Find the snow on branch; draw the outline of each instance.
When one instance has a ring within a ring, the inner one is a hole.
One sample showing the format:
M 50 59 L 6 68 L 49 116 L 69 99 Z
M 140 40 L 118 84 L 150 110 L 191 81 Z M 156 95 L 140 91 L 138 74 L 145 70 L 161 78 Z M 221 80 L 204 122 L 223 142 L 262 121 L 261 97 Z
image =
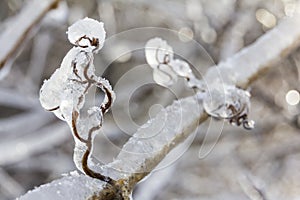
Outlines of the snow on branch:
M 169 46 L 166 41 L 159 38 L 153 38 L 148 41 L 145 48 L 145 53 L 147 62 L 153 69 L 153 79 L 159 84 L 163 86 L 168 86 L 176 82 L 178 77 L 182 77 L 186 80 L 187 86 L 202 92 L 203 102 L 203 106 L 206 112 L 213 117 L 220 119 L 228 119 L 230 123 L 238 126 L 242 125 L 246 129 L 250 129 L 254 128 L 254 122 L 247 119 L 250 106 L 250 93 L 241 89 L 236 88 L 234 85 L 222 84 L 213 82 L 209 87 L 205 87 L 205 83 L 201 80 L 197 79 L 190 67 L 188 63 L 180 59 L 174 59 L 172 47 Z
M 58 6 L 59 0 L 31 0 L 26 2 L 27 5 L 23 8 L 19 14 L 13 17 L 9 23 L 7 27 L 0 36 L 0 43 L 2 47 L 0 50 L 0 70 L 4 66 L 11 57 L 17 52 L 19 47 L 27 37 L 30 32 L 41 19 L 46 15 L 48 11 Z
M 83 175 L 78 174 L 71 171 L 71 174 L 67 176 L 47 184 L 43 185 L 32 191 L 29 191 L 27 194 L 17 199 L 22 200 L 67 200 L 65 199 L 80 200 L 93 199 L 93 196 L 97 196 L 99 191 L 104 189 L 105 182 Z
M 126 177 L 131 187 L 153 170 L 170 151 L 189 136 L 198 126 L 202 122 L 207 119 L 208 115 L 204 111 L 198 100 L 198 93 L 197 95 L 176 101 L 171 105 L 161 111 L 155 118 L 151 119 L 138 130 L 123 147 L 121 152 L 114 161 L 101 169 L 114 178 L 119 179 Z M 246 47 L 229 59 L 211 68 L 204 77 L 205 80 L 212 84 L 217 81 L 222 82 L 220 75 L 226 84 L 235 85 L 246 88 L 251 82 L 260 76 L 279 59 L 286 55 L 294 49 L 299 46 L 300 38 L 300 16 L 295 14 L 293 17 L 288 17 L 282 21 L 278 26 L 268 32 L 251 45 Z M 162 119 L 166 119 L 164 127 L 159 134 L 152 137 L 151 133 L 155 132 L 157 125 Z M 151 137 L 151 139 L 142 139 L 146 137 Z M 109 171 L 113 168 L 115 172 Z M 117 172 L 126 172 L 124 173 L 115 173 Z
M 108 182 L 107 180 L 101 181 L 95 179 L 91 179 L 85 176 L 81 179 L 75 178 L 72 184 L 72 189 L 66 187 L 67 192 L 65 199 L 79 199 L 72 193 L 79 189 L 86 195 L 83 199 L 88 196 L 94 199 L 105 199 L 103 195 L 121 193 L 120 189 L 124 189 L 128 191 L 132 190 L 135 185 L 155 168 L 169 152 L 188 137 L 208 116 L 199 102 L 199 94 L 176 101 L 173 104 L 160 111 L 157 116 L 151 119 L 138 130 L 123 147 L 116 159 L 112 162 L 104 166 L 94 165 L 90 166 L 91 170 L 111 179 L 118 184 L 105 184 L 106 189 L 102 189 L 103 187 L 102 183 Z M 224 81 L 226 84 L 245 88 L 255 79 L 262 75 L 262 73 L 283 56 L 287 55 L 291 51 L 299 45 L 300 31 L 300 19 L 299 14 L 284 20 L 276 27 L 264 35 L 251 45 L 243 49 L 232 57 L 212 68 L 208 71 L 204 78 L 209 84 L 213 84 Z M 68 83 L 65 89 L 75 89 L 80 93 L 84 92 L 89 82 L 89 76 L 81 76 L 84 71 L 89 72 L 84 74 L 94 75 L 93 70 L 89 71 L 89 65 L 82 65 L 89 63 L 93 59 L 87 59 L 87 55 L 94 52 L 87 52 L 81 56 L 79 60 L 74 60 L 79 64 L 75 65 L 72 59 L 77 53 L 72 50 L 66 55 L 75 55 L 66 57 L 62 63 L 61 70 L 65 64 L 70 68 L 65 68 L 66 76 L 60 76 L 57 71 L 52 78 L 56 76 Z M 84 102 L 84 97 L 75 95 L 73 102 L 63 101 L 69 93 L 60 93 L 56 90 L 49 90 L 54 95 L 62 97 L 57 100 L 44 104 L 45 107 L 54 111 L 56 115 L 67 122 L 75 134 L 74 123 L 80 123 L 78 110 L 82 107 L 81 103 Z M 78 44 L 73 49 L 82 48 L 93 49 L 94 39 L 83 36 L 73 44 Z M 55 188 L 47 193 L 51 195 L 51 199 L 60 199 L 59 193 L 60 187 L 56 184 L 69 178 L 62 178 L 45 186 Z M 152 68 L 158 69 L 157 65 L 169 63 L 172 57 L 172 50 L 165 44 L 169 56 L 158 57 L 158 63 L 153 62 Z M 33 194 L 46 192 L 42 186 L 27 194 L 20 199 L 33 199 Z M 87 179 L 99 182 L 97 193 L 90 188 L 95 186 L 85 185 Z M 169 68 L 164 66 L 162 71 L 170 80 L 162 84 L 169 84 L 173 79 Z M 81 142 L 83 150 L 87 150 L 83 143 L 86 138 L 79 138 L 74 134 L 75 141 Z M 97 117 L 92 114 L 89 119 L 93 122 L 101 122 L 101 115 Z M 52 81 L 60 91 L 63 90 L 61 82 Z M 89 130 L 89 126 L 94 123 L 82 127 L 79 132 L 84 134 L 84 131 Z M 119 183 L 122 187 L 115 189 Z M 80 184 L 80 187 L 74 187 L 75 184 Z M 163 122 L 165 126 L 158 126 Z M 97 108 L 96 111 L 91 113 L 99 113 Z M 128 199 L 131 197 L 127 196 L 123 199 Z M 84 43 L 80 42 L 85 39 Z
M 102 48 L 105 38 L 105 31 L 102 23 L 89 18 L 86 18 L 78 21 L 69 27 L 67 34 L 70 42 L 75 45 L 67 54 L 63 60 L 61 66 L 53 74 L 49 80 L 45 80 L 40 91 L 40 102 L 45 109 L 54 113 L 60 119 L 67 122 L 72 131 L 75 142 L 74 157 L 74 161 L 77 168 L 84 173 L 92 177 L 100 179 L 107 182 L 112 182 L 109 177 L 104 177 L 100 174 L 94 172 L 89 168 L 90 156 L 93 150 L 93 141 L 95 136 L 95 132 L 102 127 L 103 116 L 111 106 L 114 100 L 115 95 L 108 81 L 101 77 L 95 76 L 95 68 L 93 64 L 93 54 L 97 52 Z M 95 106 L 88 109 L 87 113 L 87 117 L 81 117 L 81 111 L 85 102 L 85 96 L 93 85 L 104 91 L 105 96 L 104 100 L 100 106 Z
M 107 176 L 93 170 L 91 166 L 97 165 L 91 159 L 91 155 L 93 151 L 93 146 L 94 138 L 97 132 L 102 126 L 103 116 L 111 107 L 115 99 L 115 95 L 109 82 L 103 78 L 95 76 L 95 68 L 93 64 L 93 54 L 98 52 L 103 46 L 106 34 L 103 23 L 89 18 L 85 18 L 76 22 L 68 28 L 67 34 L 69 40 L 74 46 L 67 54 L 63 60 L 61 66 L 52 75 L 49 80 L 45 80 L 40 91 L 40 101 L 42 106 L 47 110 L 52 112 L 60 119 L 66 122 L 72 131 L 75 142 L 74 154 L 73 158 L 76 166 L 80 171 L 93 178 L 95 178 L 107 183 L 107 187 L 112 187 L 116 191 L 116 196 L 123 195 L 121 191 L 118 187 L 118 182 Z M 85 97 L 89 90 L 93 86 L 95 86 L 103 91 L 105 97 L 100 106 L 95 106 L 88 108 L 86 117 L 82 111 L 85 101 Z

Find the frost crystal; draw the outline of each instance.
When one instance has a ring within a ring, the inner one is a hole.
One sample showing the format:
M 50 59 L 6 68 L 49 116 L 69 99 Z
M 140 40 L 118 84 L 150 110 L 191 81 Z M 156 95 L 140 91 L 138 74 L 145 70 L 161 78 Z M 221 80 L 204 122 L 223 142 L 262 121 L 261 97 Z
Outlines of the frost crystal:
M 96 133 L 102 126 L 103 116 L 110 108 L 115 98 L 115 95 L 109 83 L 105 78 L 95 76 L 95 68 L 93 64 L 93 54 L 103 47 L 105 36 L 105 31 L 103 27 L 103 23 L 89 18 L 85 18 L 73 24 L 68 30 L 68 39 L 74 46 L 67 54 L 63 60 L 60 67 L 52 75 L 49 80 L 44 81 L 40 91 L 40 100 L 41 104 L 46 110 L 51 111 L 59 118 L 67 122 L 72 131 L 73 136 L 75 140 L 74 157 L 74 161 L 77 168 L 81 171 L 94 178 L 98 178 L 107 182 L 111 181 L 110 179 L 92 171 L 88 165 L 91 164 L 90 158 L 93 148 L 93 141 Z M 81 110 L 85 102 L 85 96 L 93 85 L 104 91 L 105 96 L 104 100 L 100 106 L 94 106 L 88 109 L 86 118 L 81 116 Z

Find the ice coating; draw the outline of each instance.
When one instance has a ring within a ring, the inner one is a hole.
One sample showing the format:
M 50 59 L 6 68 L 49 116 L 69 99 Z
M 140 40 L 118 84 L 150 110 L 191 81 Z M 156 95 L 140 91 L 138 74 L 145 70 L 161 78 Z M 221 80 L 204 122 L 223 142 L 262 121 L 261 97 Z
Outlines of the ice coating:
M 51 111 L 60 119 L 67 122 L 71 130 L 75 141 L 74 156 L 74 163 L 79 170 L 93 177 L 89 168 L 90 158 L 93 148 L 93 140 L 98 130 L 102 127 L 103 115 L 108 111 L 115 99 L 115 95 L 110 84 L 106 79 L 96 76 L 93 62 L 94 56 L 92 55 L 102 48 L 105 37 L 105 32 L 102 23 L 92 19 L 85 18 L 73 24 L 68 30 L 68 37 L 71 43 L 75 45 L 66 55 L 63 60 L 60 67 L 52 75 L 49 79 L 44 81 L 40 91 L 40 100 L 41 104 L 46 110 Z M 85 102 L 85 96 L 93 85 L 103 91 L 105 95 L 104 99 L 100 106 L 93 106 L 88 108 L 86 117 L 82 117 L 81 110 Z
M 173 48 L 167 44 L 167 42 L 159 38 L 153 38 L 146 43 L 145 50 L 146 59 L 148 63 L 153 68 L 153 77 L 156 83 L 167 87 L 175 83 L 179 77 L 183 77 L 186 81 L 187 86 L 190 88 L 196 89 L 200 92 L 203 92 L 204 101 L 203 102 L 205 111 L 213 117 L 220 119 L 227 119 L 231 124 L 238 125 L 242 125 L 246 129 L 252 129 L 254 126 L 254 122 L 247 119 L 250 106 L 250 95 L 248 91 L 236 88 L 233 84 L 224 84 L 221 79 L 216 78 L 209 81 L 209 86 L 205 85 L 202 80 L 197 79 L 193 73 L 188 63 L 182 60 L 173 58 Z M 172 49 L 172 56 L 169 56 L 166 49 Z M 162 46 L 165 51 L 159 51 Z M 165 56 L 162 60 L 161 54 Z
M 206 87 L 204 83 L 202 83 L 204 82 L 198 79 L 193 75 L 192 74 L 186 82 L 187 86 L 190 88 L 195 88 L 199 90 L 200 91 L 204 92 L 206 89 Z
M 38 188 L 28 192 L 24 195 L 17 199 L 22 200 L 64 200 L 68 199 L 77 200 L 81 200 L 91 198 L 93 194 L 97 194 L 99 190 L 105 186 L 105 182 L 102 182 L 96 179 L 93 179 L 87 176 L 81 175 L 77 175 L 73 173 L 73 174 L 67 176 L 44 185 Z
M 96 50 L 96 51 L 100 50 L 103 46 L 105 39 L 106 33 L 104 29 L 104 24 L 101 22 L 96 21 L 98 20 L 91 19 L 87 17 L 83 19 L 76 22 L 68 28 L 67 35 L 68 33 L 68 39 L 73 45 L 82 47 L 87 49 L 84 51 L 92 51 Z
M 178 59 L 174 59 L 174 55 L 172 47 L 168 45 L 166 41 L 160 38 L 153 38 L 148 41 L 145 46 L 145 54 L 147 63 L 153 68 L 153 78 L 156 83 L 166 87 L 170 86 L 178 81 L 178 77 L 182 77 L 186 79 L 188 87 L 194 88 L 198 88 L 203 91 L 203 85 L 200 80 L 195 77 L 188 63 L 182 60 Z
M 220 84 L 215 84 L 207 93 L 206 91 L 206 96 L 203 100 L 203 106 L 206 112 L 213 117 L 218 118 L 228 119 L 231 123 L 238 126 L 242 124 L 246 129 L 250 129 L 254 128 L 254 122 L 247 119 L 250 106 L 250 92 L 240 89 L 239 89 L 232 85 Z
M 255 76 L 256 70 L 255 72 L 251 71 L 249 72 L 248 70 L 250 66 L 252 66 L 253 62 L 257 62 L 257 55 L 260 54 L 266 50 L 262 47 L 267 47 L 271 45 L 271 44 L 275 44 L 277 48 L 272 48 L 279 51 L 287 50 L 286 49 L 286 47 L 291 44 L 286 42 L 293 41 L 291 42 L 295 41 L 295 35 L 297 35 L 297 39 L 299 35 L 300 34 L 294 34 L 292 31 L 296 29 L 291 29 L 291 27 L 297 27 L 295 22 L 292 26 L 289 26 L 283 30 L 287 31 L 282 34 L 283 38 L 285 35 L 285 38 L 278 40 L 278 38 L 273 39 L 269 40 L 265 38 L 261 40 L 266 44 L 261 44 L 261 42 L 258 42 L 254 47 L 256 48 L 251 48 L 245 50 L 250 50 L 249 54 L 251 59 L 247 60 L 247 62 L 241 64 L 238 62 L 228 62 L 228 64 L 232 64 L 231 68 L 227 68 L 223 71 L 226 72 L 226 76 L 229 74 L 233 74 L 234 71 L 238 70 L 242 73 L 238 73 L 240 78 L 236 80 L 238 82 L 234 82 L 234 80 L 232 80 L 231 84 L 237 84 L 245 86 L 247 86 L 248 82 L 248 80 L 252 80 Z M 267 60 L 262 62 L 258 60 L 257 68 L 255 64 L 255 70 L 261 69 L 265 69 L 266 68 L 266 64 L 265 63 L 270 61 L 270 57 L 265 57 L 263 58 Z M 210 71 L 214 73 L 210 73 L 212 78 L 216 77 L 216 67 L 213 68 L 215 69 L 214 70 Z M 277 58 L 281 56 L 275 52 L 271 59 Z M 286 32 L 292 32 L 293 33 L 291 37 L 286 37 Z M 276 41 L 284 41 L 285 45 L 280 44 L 279 42 L 279 48 Z M 238 58 L 234 57 L 233 61 L 239 61 L 240 57 L 239 55 Z M 297 23 L 300 20 L 296 20 Z M 194 107 L 191 104 L 190 107 Z M 283 39 L 288 38 L 285 40 Z M 244 82 L 247 81 L 246 83 Z
M 73 108 L 73 104 L 77 104 L 76 101 L 85 88 L 83 84 L 75 83 L 76 76 L 71 69 L 74 62 L 78 66 L 76 70 L 83 75 L 84 66 L 86 61 L 80 60 L 77 64 L 77 59 L 75 59 L 79 54 L 83 54 L 78 47 L 74 47 L 68 52 L 63 61 L 61 65 L 52 75 L 49 80 L 45 80 L 40 90 L 40 100 L 41 104 L 46 110 L 53 111 L 56 116 L 62 120 L 66 120 L 65 117 L 69 117 L 67 113 L 62 112 L 67 109 L 68 106 Z M 76 102 L 69 102 L 68 99 L 71 98 Z M 90 72 L 95 69 L 89 69 Z M 82 107 L 81 103 L 78 107 Z M 93 66 L 90 67 L 93 68 Z
M 172 60 L 170 64 L 176 73 L 180 76 L 185 77 L 189 77 L 193 74 L 191 69 L 188 64 L 184 61 L 183 60 L 175 59 L 176 60 Z
M 143 173 L 147 173 L 153 170 L 154 167 L 163 159 L 167 149 L 173 145 L 185 140 L 192 131 L 196 129 L 200 121 L 205 117 L 202 106 L 199 102 L 195 95 L 176 101 L 174 101 L 173 104 L 162 110 L 155 117 L 151 119 L 145 124 L 139 128 L 136 132 L 123 147 L 122 150 L 112 163 L 105 166 L 102 166 L 100 170 L 112 177 L 116 179 L 125 178 L 134 174 Z
M 156 83 L 166 87 L 173 85 L 177 80 L 177 74 L 173 72 L 171 68 L 167 65 L 163 64 L 160 64 L 158 69 L 154 69 L 153 72 L 153 78 Z
M 161 64 L 166 64 L 170 62 L 173 58 L 173 51 L 172 47 L 168 45 L 166 41 L 165 41 L 160 38 L 153 38 L 148 41 L 145 46 L 145 54 L 147 62 L 151 67 L 155 69 L 156 68 Z

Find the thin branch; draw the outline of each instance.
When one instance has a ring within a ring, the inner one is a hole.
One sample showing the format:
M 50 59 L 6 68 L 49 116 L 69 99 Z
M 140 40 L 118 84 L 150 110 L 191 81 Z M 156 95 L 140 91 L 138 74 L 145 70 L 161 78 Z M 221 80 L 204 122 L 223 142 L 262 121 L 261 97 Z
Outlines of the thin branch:
M 41 80 L 44 69 L 47 65 L 46 61 L 47 61 L 46 57 L 50 49 L 53 39 L 49 33 L 41 33 L 36 35 L 36 36 L 33 40 L 33 48 L 29 65 L 26 75 L 24 78 L 24 84 L 20 84 L 24 87 L 27 87 L 27 92 L 29 89 L 29 92 L 35 94 L 39 89 L 39 84 Z M 39 45 L 42 44 L 44 45 Z
M 46 125 L 54 119 L 54 117 L 48 113 L 43 112 L 45 111 L 38 110 L 36 111 L 30 111 L 19 114 L 14 115 L 6 118 L 0 119 L 0 136 L 2 137 L 2 141 L 5 139 L 10 138 L 14 138 L 29 134 L 36 130 L 37 130 Z M 28 126 L 28 125 L 29 120 L 31 122 L 36 122 Z M 8 134 L 10 133 L 15 133 L 13 134 Z M 26 129 L 23 128 L 26 127 Z
M 25 109 L 23 110 L 30 109 L 34 109 L 38 104 L 38 100 L 35 95 L 34 97 L 31 96 L 27 96 L 21 93 L 14 90 L 2 88 L 0 88 L 0 104 L 3 106 L 12 107 L 20 109 Z M 41 108 L 37 108 L 40 109 L 41 111 Z
M 295 13 L 294 17 L 287 17 L 279 23 L 279 25 L 271 30 L 261 37 L 255 42 L 237 53 L 235 55 L 224 61 L 219 63 L 216 67 L 209 69 L 205 77 L 205 81 L 209 83 L 213 82 L 217 77 L 218 79 L 222 78 L 224 82 L 238 86 L 242 88 L 247 88 L 251 82 L 255 80 L 271 67 L 277 62 L 288 55 L 292 51 L 299 46 L 300 40 L 300 13 Z
M 64 134 L 68 131 L 68 127 L 64 124 L 58 122 L 57 124 L 53 124 L 39 130 L 35 132 L 30 134 L 29 136 L 25 136 L 12 141 L 13 140 L 7 141 L 0 141 L 0 151 L 2 152 L 0 155 L 0 165 L 6 165 L 18 162 L 18 161 L 23 160 L 31 155 L 43 152 L 53 147 L 54 146 L 64 142 L 69 136 L 68 134 Z
M 11 176 L 7 173 L 4 169 L 0 168 L 0 182 L 2 193 L 3 191 L 6 195 L 6 196 L 11 198 L 12 197 L 18 196 L 25 192 L 24 188 Z

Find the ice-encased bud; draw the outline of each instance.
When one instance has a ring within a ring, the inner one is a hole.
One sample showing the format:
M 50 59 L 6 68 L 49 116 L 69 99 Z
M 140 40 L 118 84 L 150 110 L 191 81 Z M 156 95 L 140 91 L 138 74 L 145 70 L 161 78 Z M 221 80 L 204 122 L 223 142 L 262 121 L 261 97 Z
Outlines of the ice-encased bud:
M 170 61 L 170 64 L 175 72 L 180 76 L 187 77 L 193 76 L 192 71 L 189 65 L 189 64 L 182 60 L 177 59 Z
M 204 109 L 205 109 L 207 113 L 214 117 L 219 117 L 227 119 L 232 117 L 240 113 L 242 109 L 244 109 L 249 103 L 249 98 L 248 93 L 242 90 L 235 87 L 236 86 L 220 85 L 216 85 L 218 86 L 214 86 L 211 90 L 207 91 L 207 93 L 206 97 L 203 102 Z
M 154 69 L 153 72 L 153 78 L 156 83 L 165 87 L 167 87 L 173 84 L 177 81 L 177 74 L 169 67 L 171 66 L 165 65 L 160 65 L 158 69 Z
M 93 19 L 87 17 L 83 19 L 76 22 L 69 27 L 67 32 L 68 38 L 68 39 L 73 45 L 77 46 L 94 51 L 100 50 L 103 46 L 105 39 L 106 33 L 104 29 L 104 25 L 103 23 Z
M 168 45 L 166 41 L 160 38 L 153 38 L 148 41 L 145 46 L 145 54 L 147 63 L 153 68 L 153 77 L 156 83 L 166 87 L 171 85 L 175 83 L 179 76 L 185 78 L 188 87 L 196 89 L 197 87 L 200 91 L 204 91 L 204 84 L 198 79 L 194 75 L 188 63 L 182 60 L 178 59 L 174 59 L 174 53 L 172 47 Z
M 253 121 L 248 121 L 248 114 L 250 107 L 250 96 L 249 92 L 238 88 L 232 85 L 224 85 L 218 84 L 211 87 L 213 89 L 206 91 L 206 96 L 203 100 L 203 106 L 206 112 L 213 117 L 220 119 L 229 119 L 230 123 L 237 126 L 242 125 L 246 129 L 251 129 L 255 126 Z
M 166 41 L 161 39 L 162 38 L 153 38 L 148 41 L 145 46 L 145 54 L 147 63 L 153 68 L 157 68 L 159 64 L 166 64 L 173 60 L 173 51 L 172 47 L 168 45 Z

